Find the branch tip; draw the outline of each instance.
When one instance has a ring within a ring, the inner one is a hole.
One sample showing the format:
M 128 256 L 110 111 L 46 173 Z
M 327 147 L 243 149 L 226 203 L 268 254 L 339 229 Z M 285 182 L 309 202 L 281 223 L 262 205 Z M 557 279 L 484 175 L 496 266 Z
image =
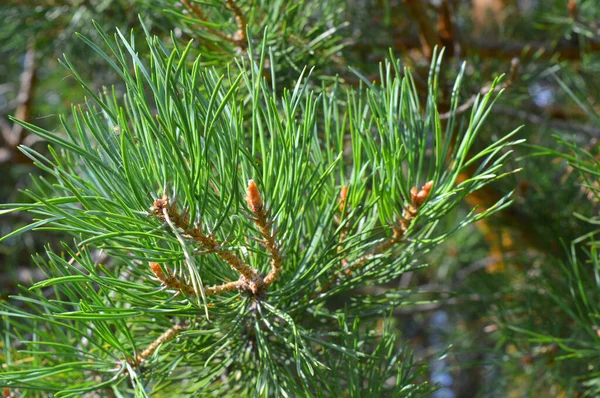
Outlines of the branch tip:
M 343 268 L 337 272 L 314 294 L 310 298 L 314 298 L 330 289 L 339 279 L 342 275 L 351 276 L 354 270 L 362 267 L 377 256 L 386 252 L 403 241 L 407 230 L 417 214 L 418 210 L 428 198 L 434 184 L 433 180 L 426 182 L 419 190 L 416 186 L 410 189 L 410 197 L 411 203 L 404 207 L 402 216 L 398 222 L 391 226 L 392 230 L 392 237 L 384 240 L 372 249 L 370 253 L 361 256 L 351 262 L 344 258 L 341 262 Z M 340 192 L 340 213 L 345 205 L 347 190 L 345 185 Z M 338 253 L 341 251 L 341 243 L 346 233 L 343 229 L 340 234 Z
M 348 190 L 348 188 L 345 184 L 344 186 L 342 186 L 340 193 L 340 198 L 339 211 L 343 213 L 346 206 Z
M 251 178 L 248 182 L 246 197 L 247 204 L 254 216 L 252 220 L 258 227 L 262 238 L 259 242 L 266 248 L 270 255 L 271 259 L 271 269 L 263 281 L 267 287 L 277 280 L 280 272 L 283 259 L 282 258 L 280 248 L 276 241 L 276 231 L 272 228 L 273 222 L 268 219 L 268 213 L 265 208 L 263 200 L 256 184 Z
M 262 211 L 264 204 L 257 186 L 254 180 L 250 179 L 248 182 L 247 192 L 246 199 L 248 206 L 252 212 L 256 214 Z
M 433 181 L 429 181 L 419 189 L 418 191 L 416 187 L 413 187 L 410 192 L 411 196 L 411 200 L 414 206 L 419 207 L 425 202 L 433 186 Z

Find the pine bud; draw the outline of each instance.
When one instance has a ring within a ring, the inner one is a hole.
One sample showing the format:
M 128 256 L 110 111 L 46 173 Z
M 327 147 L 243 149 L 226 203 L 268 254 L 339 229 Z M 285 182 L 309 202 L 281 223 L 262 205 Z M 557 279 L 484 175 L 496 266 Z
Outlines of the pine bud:
M 158 263 L 154 262 L 150 262 L 149 265 L 152 271 L 156 276 L 162 283 L 167 283 L 168 279 L 164 273 L 162 269 Z
M 163 210 L 166 209 L 168 210 L 169 204 L 168 198 L 166 197 L 156 199 L 153 205 L 152 210 L 155 216 L 160 217 L 158 218 L 164 217 Z
M 344 185 L 341 190 L 340 195 L 340 203 L 339 208 L 340 212 L 343 212 L 346 204 L 347 198 L 348 189 L 346 185 Z
M 248 186 L 247 191 L 246 200 L 249 207 L 253 213 L 258 213 L 262 209 L 263 205 L 262 199 L 259 191 L 254 181 L 251 178 L 248 182 Z
M 418 208 L 424 203 L 428 196 L 433 186 L 433 181 L 428 181 L 418 192 L 416 187 L 413 187 L 410 192 L 411 196 L 411 200 L 414 205 Z

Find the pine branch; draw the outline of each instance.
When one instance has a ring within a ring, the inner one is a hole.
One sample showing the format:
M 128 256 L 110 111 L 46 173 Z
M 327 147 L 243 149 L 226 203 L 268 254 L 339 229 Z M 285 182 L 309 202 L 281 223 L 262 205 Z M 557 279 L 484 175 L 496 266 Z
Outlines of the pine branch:
M 417 215 L 419 209 L 427 199 L 433 186 L 433 181 L 429 181 L 420 189 L 413 187 L 410 192 L 412 203 L 408 205 L 404 208 L 402 217 L 398 225 L 392 226 L 392 237 L 385 240 L 375 247 L 372 252 L 364 255 L 352 262 L 350 267 L 342 271 L 347 275 L 352 275 L 353 271 L 362 267 L 368 263 L 379 255 L 384 253 L 391 249 L 396 245 L 402 242 L 406 232 Z M 338 281 L 341 276 L 342 272 L 338 272 L 333 275 L 329 281 L 322 286 L 318 293 L 311 297 L 314 298 L 327 291 Z M 347 260 L 341 264 L 348 264 Z
M 217 242 L 213 236 L 207 235 L 203 232 L 200 226 L 189 228 L 190 221 L 188 214 L 180 214 L 177 210 L 175 204 L 170 204 L 168 196 L 155 200 L 153 208 L 154 215 L 163 221 L 166 221 L 165 215 L 166 213 L 175 226 L 183 231 L 183 235 L 188 237 L 200 244 L 201 248 L 208 253 L 215 253 L 223 260 L 227 263 L 250 283 L 257 280 L 257 271 L 248 265 L 235 254 L 222 248 Z
M 417 22 L 419 26 L 421 42 L 424 55 L 428 58 L 432 58 L 433 50 L 436 46 L 440 47 L 442 43 L 439 38 L 437 33 L 433 27 L 434 25 L 427 16 L 427 12 L 426 8 L 423 4 L 422 0 L 404 0 L 404 3 L 410 11 L 413 17 Z
M 247 20 L 240 8 L 237 5 L 235 0 L 225 0 L 226 6 L 234 12 L 236 22 L 238 26 L 238 30 L 233 37 L 233 39 L 241 49 L 246 49 L 248 41 L 246 30 L 247 32 Z
M 259 242 L 267 249 L 271 257 L 271 268 L 264 280 L 265 285 L 269 286 L 278 279 L 279 274 L 281 271 L 282 262 L 281 249 L 275 240 L 276 234 L 272 227 L 273 222 L 268 220 L 268 213 L 266 210 L 258 188 L 253 180 L 249 180 L 246 199 L 248 206 L 254 215 L 252 220 L 259 228 L 260 233 L 263 239 Z
M 173 274 L 170 269 L 165 266 L 163 266 L 166 270 L 168 274 L 165 274 L 160 264 L 154 262 L 150 262 L 149 265 L 151 269 L 158 279 L 164 286 L 166 288 L 179 291 L 187 295 L 191 296 L 195 295 L 195 291 L 193 287 L 185 281 L 181 281 L 178 277 Z M 219 285 L 215 285 L 205 288 L 205 292 L 206 296 L 224 293 L 235 290 L 239 290 L 242 286 L 242 282 L 238 281 L 230 282 Z
M 247 48 L 248 39 L 246 33 L 247 22 L 245 17 L 242 12 L 233 0 L 225 0 L 226 6 L 234 12 L 236 21 L 238 25 L 238 29 L 233 37 L 230 36 L 211 26 L 204 26 L 196 25 L 197 29 L 206 29 L 212 34 L 242 49 Z M 204 21 L 208 19 L 199 7 L 188 0 L 181 0 L 182 4 L 197 18 Z
M 181 333 L 184 328 L 178 325 L 176 325 L 166 331 L 154 341 L 143 351 L 135 356 L 135 358 L 127 361 L 132 365 L 137 367 L 143 364 L 156 350 L 160 345 L 167 342 L 172 340 Z
M 11 388 L 24 380 L 31 391 L 40 386 L 81 397 L 98 387 L 90 384 L 90 373 L 104 370 L 102 382 L 118 391 L 130 391 L 123 368 L 115 375 L 114 362 L 132 355 L 128 347 L 136 346 L 134 333 L 150 321 L 166 325 L 173 319 L 183 319 L 191 337 L 181 351 L 149 366 L 160 345 L 176 337 L 184 327 L 175 325 L 124 364 L 150 367 L 146 371 L 128 375 L 136 389 L 199 393 L 197 379 L 220 393 L 231 387 L 243 392 L 264 384 L 264 394 L 306 395 L 306 380 L 315 380 L 314 389 L 330 383 L 334 376 L 328 364 L 362 357 L 366 339 L 359 330 L 349 333 L 345 320 L 340 324 L 326 311 L 315 311 L 309 298 L 322 283 L 321 293 L 338 283 L 329 293 L 343 293 L 402 275 L 415 254 L 427 251 L 446 239 L 450 231 L 434 235 L 434 226 L 468 194 L 501 177 L 508 157 L 502 154 L 513 132 L 473 156 L 485 161 L 470 179 L 457 186 L 457 175 L 468 166 L 468 156 L 492 101 L 491 91 L 477 104 L 467 126 L 457 127 L 457 146 L 448 154 L 449 143 L 440 131 L 439 115 L 435 108 L 439 63 L 431 64 L 430 108 L 419 107 L 417 88 L 393 60 L 382 69 L 381 86 L 365 85 L 356 92 L 332 90 L 314 91 L 303 78 L 282 95 L 261 76 L 264 70 L 252 50 L 247 61 L 223 74 L 185 58 L 192 46 L 170 52 L 148 34 L 149 58 L 124 36 L 114 46 L 102 31 L 111 51 L 110 56 L 86 38 L 91 46 L 123 76 L 126 102 L 108 94 L 97 96 L 67 60 L 63 61 L 93 98 L 87 112 L 74 108 L 73 130 L 64 119 L 66 135 L 21 123 L 56 147 L 50 158 L 24 147 L 24 152 L 56 179 L 54 184 L 39 183 L 41 192 L 31 193 L 36 203 L 1 205 L 2 212 L 26 209 L 40 219 L 9 236 L 37 228 L 55 228 L 76 236 L 76 245 L 104 248 L 126 266 L 106 267 L 94 263 L 87 249 L 72 262 L 50 253 L 51 263 L 40 262 L 50 277 L 27 292 L 34 299 L 22 298 L 34 314 L 12 309 L 1 312 L 26 323 L 10 320 L 10 338 L 17 340 L 51 317 L 38 340 L 24 344 L 37 352 L 50 352 L 45 363 L 23 371 L 15 366 L 0 376 Z M 240 208 L 247 205 L 253 225 L 243 220 L 259 240 L 261 256 L 271 263 L 265 278 L 241 252 L 224 248 L 204 225 L 217 225 L 238 243 L 249 237 L 237 219 Z M 135 265 L 143 259 L 183 259 L 187 268 L 174 269 L 160 263 L 148 263 L 162 289 L 196 298 L 198 306 L 156 295 L 155 288 L 138 282 L 153 275 Z M 163 185 L 173 180 L 172 188 L 191 208 L 187 214 L 167 195 L 154 201 L 149 217 L 140 216 L 152 188 Z M 202 279 L 224 281 L 229 271 L 221 267 L 199 267 L 192 249 L 234 269 L 240 280 L 203 288 Z M 248 182 L 245 201 L 237 193 L 239 178 L 259 169 L 273 191 L 261 193 L 253 180 Z M 208 316 L 206 296 L 232 292 L 214 303 L 215 321 L 198 318 L 201 297 Z M 261 294 L 281 277 L 284 265 L 287 284 L 271 296 Z M 459 228 L 494 211 L 488 209 L 480 215 L 464 217 Z M 42 289 L 51 285 L 62 300 L 48 299 Z M 380 226 L 391 230 L 390 237 L 373 241 Z M 332 196 L 343 180 L 353 189 L 342 188 L 338 204 Z M 334 348 L 333 361 L 323 360 L 325 352 L 317 347 Z M 391 300 L 375 304 L 379 312 L 391 310 Z M 276 218 L 271 216 L 267 204 L 277 198 Z M 432 181 L 417 189 L 414 180 L 436 180 L 435 195 Z M 62 387 L 72 374 L 80 378 L 66 390 Z M 60 349 L 54 352 L 53 342 L 68 333 Z M 270 67 L 275 79 L 277 57 L 272 56 Z M 341 396 L 353 380 L 342 379 Z M 64 372 L 64 360 L 78 359 Z M 173 372 L 173 390 L 164 382 Z M 284 258 L 283 245 L 294 251 Z M 118 67 L 134 62 L 134 70 Z M 200 213 L 204 223 L 192 224 Z M 167 224 L 161 234 L 157 220 Z M 189 371 L 198 373 L 189 384 Z M 239 372 L 244 375 L 240 380 L 230 377 Z M 234 292 L 247 293 L 248 301 Z M 37 345 L 48 341 L 49 349 Z M 501 198 L 496 209 L 507 203 Z

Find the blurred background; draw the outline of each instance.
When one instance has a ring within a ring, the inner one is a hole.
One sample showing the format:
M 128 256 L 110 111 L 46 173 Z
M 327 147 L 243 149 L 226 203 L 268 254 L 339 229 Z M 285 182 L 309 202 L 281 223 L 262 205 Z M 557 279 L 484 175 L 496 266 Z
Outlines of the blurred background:
M 435 397 L 550 397 L 595 396 L 599 385 L 600 347 L 595 312 L 580 308 L 581 295 L 573 291 L 585 291 L 585 302 L 599 302 L 594 236 L 598 181 L 584 176 L 562 154 L 576 158 L 580 147 L 588 150 L 594 163 L 600 130 L 597 113 L 600 82 L 600 2 L 596 0 L 379 0 L 273 2 L 265 0 L 214 1 L 162 0 L 149 1 L 99 0 L 3 0 L 0 11 L 0 202 L 13 203 L 27 200 L 21 191 L 30 187 L 30 174 L 40 173 L 18 149 L 21 144 L 44 151 L 47 144 L 8 119 L 10 115 L 50 130 L 61 131 L 60 115 L 68 120 L 71 106 L 85 106 L 84 92 L 58 61 L 65 54 L 85 80 L 100 91 L 118 81 L 116 74 L 105 71 L 104 61 L 76 36 L 76 31 L 94 42 L 102 42 L 92 20 L 107 31 L 140 32 L 138 17 L 168 46 L 182 45 L 193 39 L 192 51 L 202 55 L 204 63 L 222 69 L 246 51 L 246 34 L 239 26 L 246 26 L 250 40 L 265 40 L 272 49 L 278 89 L 291 86 L 305 66 L 313 67 L 314 88 L 326 87 L 337 75 L 341 85 L 358 86 L 361 82 L 352 68 L 370 81 L 379 81 L 379 65 L 391 54 L 412 70 L 425 98 L 430 59 L 435 47 L 445 47 L 439 110 L 443 120 L 449 108 L 453 81 L 463 62 L 468 62 L 458 111 L 467 115 L 478 93 L 486 93 L 493 78 L 505 73 L 502 88 L 504 92 L 494 107 L 481 135 L 482 146 L 523 125 L 518 137 L 528 141 L 513 158 L 514 166 L 522 171 L 468 198 L 459 211 L 446 218 L 449 227 L 467 212 L 485 208 L 513 190 L 514 205 L 494 217 L 460 231 L 422 260 L 431 266 L 405 275 L 389 285 L 421 292 L 407 305 L 399 306 L 392 319 L 402 342 L 409 341 L 423 363 L 447 353 L 430 368 L 430 379 L 441 387 Z M 42 230 L 9 239 L 0 244 L 0 300 L 43 276 L 32 266 L 31 255 L 50 245 L 59 250 L 60 233 Z M 31 222 L 21 213 L 2 215 L 0 237 Z

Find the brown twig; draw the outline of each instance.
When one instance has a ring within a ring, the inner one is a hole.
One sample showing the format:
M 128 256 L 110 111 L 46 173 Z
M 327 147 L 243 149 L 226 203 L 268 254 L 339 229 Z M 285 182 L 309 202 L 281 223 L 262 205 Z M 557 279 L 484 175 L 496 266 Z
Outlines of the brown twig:
M 544 60 L 555 59 L 559 61 L 580 59 L 584 51 L 596 52 L 600 51 L 600 42 L 594 41 L 586 41 L 586 48 L 582 48 L 579 41 L 574 41 L 562 39 L 555 44 L 554 43 L 538 41 L 526 42 L 504 42 L 479 39 L 466 43 L 465 48 L 467 53 L 484 58 L 509 59 L 518 57 L 522 60 Z
M 246 26 L 247 24 L 246 19 L 239 7 L 231 0 L 226 0 L 226 6 L 234 12 L 236 21 L 238 25 L 238 29 L 233 37 L 230 36 L 211 26 L 204 26 L 196 25 L 196 29 L 204 29 L 208 31 L 212 34 L 244 50 L 247 46 Z M 188 0 L 181 0 L 182 4 L 198 19 L 204 21 L 207 19 L 203 11 L 196 5 Z
M 448 55 L 451 56 L 454 54 L 454 47 L 456 40 L 456 36 L 455 27 L 452 21 L 451 5 L 449 0 L 443 0 L 440 6 L 437 28 L 442 46 L 445 47 Z
M 193 287 L 175 276 L 165 265 L 167 273 L 166 275 L 159 264 L 155 262 L 150 262 L 149 265 L 151 269 L 158 279 L 166 288 L 176 290 L 190 296 L 196 295 Z M 242 284 L 239 280 L 234 282 L 230 282 L 205 288 L 205 292 L 206 296 L 224 293 L 229 291 L 238 290 L 241 288 Z
M 335 273 L 325 284 L 321 286 L 320 290 L 314 294 L 311 298 L 312 299 L 329 290 L 340 278 L 342 274 L 348 275 L 352 275 L 353 271 L 365 265 L 376 256 L 385 252 L 402 240 L 403 234 L 402 229 L 398 227 L 393 227 L 393 234 L 392 238 L 387 239 L 374 248 L 371 253 L 361 256 L 349 267 L 347 265 L 349 263 L 347 259 L 342 260 L 342 264 L 347 267 Z
M 352 265 L 352 270 L 362 267 L 376 255 L 384 253 L 403 240 L 406 232 L 412 223 L 418 212 L 418 210 L 423 204 L 429 196 L 429 194 L 433 186 L 433 181 L 429 181 L 420 189 L 413 187 L 410 192 L 411 202 L 403 210 L 402 218 L 400 220 L 400 225 L 393 226 L 392 230 L 393 234 L 392 237 L 386 240 L 376 247 L 373 253 L 364 256 L 358 259 L 359 260 Z
M 403 209 L 403 213 L 399 225 L 393 226 L 392 231 L 393 232 L 392 237 L 386 240 L 376 247 L 373 253 L 368 254 L 358 259 L 351 268 L 353 270 L 363 266 L 375 256 L 384 253 L 395 245 L 401 242 L 404 237 L 407 230 L 410 226 L 417 214 L 419 209 L 428 197 L 433 185 L 433 181 L 429 181 L 419 190 L 415 187 L 412 188 L 410 192 L 412 202 Z
M 144 362 L 153 354 L 160 345 L 164 343 L 174 339 L 178 335 L 179 335 L 184 328 L 178 325 L 176 325 L 166 331 L 148 346 L 145 350 L 138 354 L 132 359 L 127 361 L 133 366 L 140 366 Z
M 493 113 L 499 114 L 524 120 L 532 125 L 549 127 L 550 128 L 576 133 L 581 133 L 593 138 L 600 138 L 600 129 L 597 128 L 591 125 L 583 125 L 574 123 L 570 121 L 563 121 L 541 116 L 537 114 L 523 110 L 496 106 L 493 109 Z
M 15 117 L 20 120 L 29 120 L 31 116 L 32 107 L 34 96 L 34 91 L 36 80 L 37 63 L 36 62 L 36 51 L 31 43 L 24 57 L 24 69 L 20 77 L 20 88 L 17 99 L 18 107 L 15 113 Z M 24 129 L 22 125 L 14 123 L 12 130 L 12 145 L 17 146 L 22 140 Z
M 232 10 L 235 16 L 236 22 L 238 26 L 238 29 L 233 37 L 235 41 L 240 48 L 245 49 L 247 46 L 248 41 L 247 36 L 247 21 L 245 16 L 241 10 L 237 5 L 234 0 L 226 0 L 225 2 L 227 7 Z
M 34 95 L 37 79 L 36 74 L 37 70 L 36 53 L 33 42 L 29 46 L 24 58 L 24 66 L 20 78 L 20 85 L 16 100 L 17 107 L 15 113 L 15 117 L 20 120 L 27 121 L 30 119 L 32 110 Z M 5 146 L 5 148 L 0 148 L 0 163 L 21 163 L 31 161 L 17 149 L 19 145 L 23 143 L 25 128 L 16 122 L 11 126 L 3 120 L 0 129 Z
M 254 215 L 252 220 L 259 228 L 259 232 L 263 239 L 259 242 L 267 249 L 271 257 L 271 269 L 263 281 L 267 287 L 277 280 L 282 266 L 282 261 L 281 250 L 275 239 L 276 235 L 272 228 L 272 221 L 268 221 L 268 213 L 265 208 L 264 203 L 255 182 L 249 179 L 248 183 L 246 199 L 248 206 Z
M 385 240 L 377 246 L 375 248 L 371 253 L 364 255 L 360 257 L 354 262 L 347 273 L 347 274 L 351 275 L 353 271 L 364 266 L 366 264 L 376 256 L 380 254 L 384 253 L 390 249 L 395 245 L 401 242 L 404 236 L 406 229 L 410 223 L 408 220 L 404 219 L 400 221 L 400 226 L 392 226 L 392 237 Z
M 342 223 L 342 218 L 346 212 L 347 200 L 348 187 L 345 185 L 341 188 L 340 195 L 340 202 L 339 206 L 340 216 L 339 222 Z M 343 242 L 347 235 L 349 227 L 347 223 L 342 229 L 338 240 L 338 254 L 343 250 Z M 341 265 L 342 269 L 346 269 L 346 273 L 350 272 L 350 270 L 346 268 L 347 262 L 347 258 L 341 258 Z
M 475 56 L 482 58 L 510 60 L 517 57 L 523 62 L 535 60 L 546 60 L 555 59 L 559 61 L 580 59 L 583 53 L 600 52 L 600 42 L 587 40 L 583 48 L 579 41 L 575 41 L 562 39 L 557 42 L 536 41 L 524 42 L 518 42 L 512 41 L 508 42 L 483 39 L 469 39 L 461 37 L 461 56 L 465 57 L 466 55 Z M 403 31 L 394 34 L 394 42 L 391 48 L 395 51 L 405 51 L 422 48 L 422 44 L 418 37 Z M 352 46 L 352 50 L 373 49 L 373 43 L 359 43 Z
M 165 214 L 167 214 L 171 221 L 175 226 L 183 231 L 183 235 L 188 237 L 200 244 L 201 248 L 208 253 L 212 252 L 217 254 L 220 258 L 226 262 L 235 270 L 249 282 L 257 282 L 258 275 L 256 270 L 249 266 L 234 253 L 223 249 L 217 242 L 213 236 L 207 235 L 203 232 L 200 226 L 189 228 L 190 221 L 187 214 L 180 214 L 177 210 L 175 204 L 170 204 L 168 196 L 155 200 L 153 208 L 153 212 L 156 217 L 166 222 Z
M 442 44 L 437 33 L 434 29 L 434 24 L 429 19 L 426 14 L 427 10 L 423 4 L 422 0 L 404 0 L 404 3 L 407 7 L 419 26 L 421 44 L 424 55 L 428 58 L 432 58 L 433 50 L 436 46 L 441 47 Z

